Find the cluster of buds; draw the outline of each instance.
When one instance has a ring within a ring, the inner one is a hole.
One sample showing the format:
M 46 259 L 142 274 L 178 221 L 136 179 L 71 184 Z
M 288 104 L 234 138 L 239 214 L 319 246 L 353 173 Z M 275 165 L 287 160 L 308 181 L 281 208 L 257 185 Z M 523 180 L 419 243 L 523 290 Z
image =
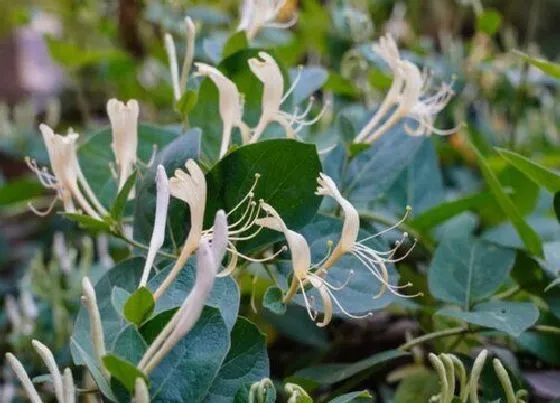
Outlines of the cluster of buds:
M 439 403 L 450 403 L 458 401 L 465 403 L 470 400 L 470 402 L 478 403 L 478 386 L 481 373 L 488 355 L 488 350 L 482 350 L 475 360 L 469 378 L 461 360 L 452 354 L 442 354 L 436 355 L 432 353 L 429 354 L 429 359 L 438 375 L 441 387 L 441 391 L 438 395 L 431 397 L 430 402 Z M 502 364 L 499 359 L 495 358 L 492 363 L 495 372 L 506 395 L 507 403 L 526 403 L 527 391 L 522 389 L 515 392 L 512 385 L 511 380 L 507 371 Z M 456 383 L 457 379 L 459 384 L 458 397 L 456 395 Z
M 405 131 L 412 136 L 427 136 L 433 133 L 440 135 L 448 135 L 456 132 L 458 127 L 447 130 L 438 129 L 433 126 L 437 114 L 443 110 L 454 95 L 452 84 L 443 83 L 438 89 L 433 89 L 432 81 L 429 74 L 420 72 L 419 68 L 412 62 L 401 59 L 397 45 L 391 35 L 387 35 L 380 38 L 379 42 L 373 46 L 375 52 L 379 54 L 389 66 L 394 76 L 392 84 L 385 98 L 370 121 L 364 126 L 353 142 L 358 143 L 365 143 L 370 144 L 379 138 L 403 119 L 409 118 L 416 122 L 416 128 L 405 124 Z

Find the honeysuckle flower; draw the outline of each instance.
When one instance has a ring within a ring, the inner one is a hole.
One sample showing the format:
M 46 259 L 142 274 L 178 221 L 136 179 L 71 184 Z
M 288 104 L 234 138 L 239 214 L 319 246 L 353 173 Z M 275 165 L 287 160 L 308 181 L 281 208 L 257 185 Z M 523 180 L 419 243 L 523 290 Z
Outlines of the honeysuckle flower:
M 387 289 L 395 295 L 404 296 L 397 290 L 413 286 L 409 283 L 402 286 L 394 285 L 390 284 L 387 263 L 394 262 L 404 259 L 413 248 L 410 248 L 404 256 L 398 259 L 393 259 L 394 255 L 404 240 L 408 237 L 407 233 L 403 233 L 403 239 L 397 242 L 395 247 L 387 251 L 382 251 L 376 250 L 367 245 L 367 241 L 391 230 L 396 228 L 407 219 L 410 209 L 408 206 L 405 216 L 399 221 L 391 227 L 362 240 L 358 240 L 360 224 L 359 214 L 353 205 L 342 196 L 333 180 L 328 175 L 321 173 L 317 179 L 318 185 L 316 194 L 331 197 L 340 205 L 344 213 L 344 222 L 340 240 L 322 267 L 322 271 L 328 270 L 334 261 L 338 260 L 344 254 L 349 253 L 355 257 L 369 270 L 372 275 L 380 281 L 381 285 L 380 291 L 374 298 L 382 295 Z
M 186 44 L 185 54 L 180 75 L 179 74 L 179 69 L 174 41 L 172 35 L 167 33 L 164 37 L 165 48 L 167 53 L 170 66 L 171 80 L 172 81 L 173 93 L 175 101 L 179 101 L 183 95 L 187 82 L 194 55 L 195 27 L 191 17 L 186 16 L 184 20 L 185 24 Z
M 393 82 L 385 98 L 372 118 L 362 129 L 353 142 L 358 143 L 372 143 L 383 135 L 401 120 L 407 117 L 417 122 L 417 128 L 412 128 L 407 124 L 404 129 L 410 136 L 427 136 L 433 133 L 440 135 L 448 135 L 456 132 L 458 128 L 443 130 L 434 127 L 434 122 L 437 114 L 443 110 L 453 96 L 452 84 L 444 84 L 434 91 L 430 77 L 426 74 L 422 74 L 414 63 L 401 59 L 397 46 L 391 35 L 387 34 L 380 39 L 378 44 L 374 45 L 374 50 L 381 55 L 394 74 Z
M 243 99 L 238 90 L 236 84 L 223 75 L 219 70 L 205 63 L 195 63 L 196 71 L 194 76 L 201 76 L 208 77 L 217 86 L 219 93 L 219 112 L 223 123 L 222 139 L 219 156 L 222 157 L 228 150 L 231 140 L 231 132 L 234 127 L 238 127 L 240 131 L 244 143 L 248 143 L 250 134 L 248 126 L 242 121 L 243 111 Z
M 135 395 L 135 403 L 149 403 L 150 401 L 148 389 L 146 383 L 143 378 L 140 377 L 136 379 L 135 383 L 135 387 L 134 391 Z
M 207 186 L 204 174 L 194 160 L 190 159 L 185 163 L 186 172 L 180 169 L 176 170 L 173 177 L 169 179 L 169 190 L 171 195 L 187 203 L 189 207 L 190 215 L 190 228 L 188 236 L 182 248 L 181 253 L 167 277 L 154 294 L 154 298 L 158 299 L 169 286 L 183 267 L 187 260 L 198 247 L 202 234 L 207 191 Z
M 224 212 L 219 210 L 214 223 L 214 231 L 217 235 L 212 243 L 207 239 L 201 239 L 197 252 L 196 278 L 192 289 L 179 309 L 150 346 L 137 366 L 148 375 L 173 348 L 192 328 L 200 317 L 205 303 L 210 293 L 225 251 L 225 234 L 227 234 L 227 220 Z
M 20 381 L 31 403 L 42 403 L 41 399 L 31 380 L 27 374 L 21 362 L 11 353 L 7 353 L 5 357 L 7 361 L 12 368 L 17 377 Z
M 123 187 L 126 181 L 131 174 L 137 158 L 137 153 L 138 135 L 137 131 L 139 111 L 139 106 L 137 100 L 129 100 L 126 104 L 116 99 L 110 99 L 107 103 L 107 113 L 111 124 L 112 132 L 112 146 L 116 159 L 117 165 L 119 169 L 119 191 Z
M 311 260 L 311 252 L 307 242 L 301 234 L 287 228 L 286 224 L 273 207 L 264 202 L 262 209 L 268 213 L 268 217 L 257 220 L 258 224 L 266 228 L 284 233 L 291 255 L 292 264 L 294 275 L 292 281 L 291 289 L 295 289 L 300 288 L 308 314 L 314 322 L 317 318 L 317 312 L 313 305 L 312 299 L 307 296 L 305 286 L 308 282 L 318 291 L 322 301 L 323 307 L 323 317 L 321 321 L 315 323 L 320 327 L 326 326 L 332 320 L 333 308 L 333 301 L 342 313 L 351 318 L 362 318 L 370 315 L 369 313 L 365 315 L 354 315 L 346 311 L 336 297 L 333 291 L 338 291 L 345 287 L 353 274 L 351 270 L 348 279 L 345 283 L 339 286 L 335 286 L 326 281 L 322 276 L 316 274 L 316 270 L 322 265 L 323 261 L 316 265 L 312 265 Z
M 314 118 L 310 120 L 304 120 L 311 109 L 313 102 L 312 98 L 303 112 L 300 115 L 297 109 L 291 114 L 281 110 L 281 106 L 293 91 L 299 79 L 300 74 L 284 94 L 284 79 L 281 71 L 278 65 L 272 56 L 265 52 L 259 52 L 258 58 L 252 58 L 248 61 L 249 67 L 254 74 L 264 85 L 261 116 L 257 125 L 253 130 L 253 134 L 250 140 L 251 143 L 256 143 L 268 125 L 273 122 L 280 124 L 284 129 L 288 138 L 295 138 L 296 133 L 300 131 L 303 127 L 312 125 L 320 119 L 325 109 L 324 107 L 319 114 Z
M 87 182 L 80 168 L 77 155 L 77 141 L 79 136 L 71 131 L 67 136 L 62 136 L 54 133 L 53 129 L 41 123 L 40 128 L 49 157 L 53 174 L 50 174 L 46 168 L 39 168 L 34 160 L 26 157 L 26 163 L 37 176 L 41 183 L 47 188 L 55 190 L 58 196 L 62 201 L 66 212 L 75 212 L 73 198 L 83 210 L 87 214 L 94 218 L 99 219 L 99 217 L 107 214 L 107 212 L 100 203 Z M 55 198 L 52 204 L 46 212 L 40 212 L 36 210 L 30 205 L 34 212 L 41 215 L 48 214 L 54 205 Z M 85 193 L 82 193 L 82 188 Z
M 385 31 L 397 40 L 408 37 L 411 33 L 410 27 L 406 20 L 407 7 L 405 3 L 399 2 L 394 5 L 389 19 L 385 25 Z
M 166 220 L 170 194 L 168 180 L 164 167 L 158 164 L 156 172 L 156 208 L 152 235 L 146 260 L 139 286 L 140 287 L 146 286 L 149 274 L 158 251 L 163 245 L 165 237 Z
M 102 267 L 108 269 L 113 266 L 114 262 L 110 254 L 109 245 L 109 236 L 105 233 L 101 233 L 96 236 L 96 241 L 98 260 Z
M 66 368 L 63 373 L 63 390 L 64 400 L 61 402 L 68 403 L 75 403 L 75 390 L 73 376 L 70 368 Z
M 60 371 L 52 353 L 49 348 L 37 340 L 33 340 L 32 345 L 35 350 L 41 358 L 43 362 L 49 371 L 53 385 L 55 395 L 59 402 L 64 402 L 64 391 L 62 375 Z
M 297 21 L 297 15 L 294 15 L 288 22 L 276 22 L 281 9 L 285 6 L 286 0 L 244 0 L 240 10 L 240 22 L 238 26 L 238 31 L 245 31 L 248 39 L 250 40 L 254 38 L 262 28 L 266 27 L 287 28 L 293 26 Z
M 82 292 L 83 294 L 82 299 L 88 312 L 91 339 L 94 349 L 95 356 L 103 374 L 108 380 L 110 375 L 104 366 L 103 359 L 106 353 L 105 341 L 99 309 L 98 307 L 96 293 L 88 277 L 84 277 L 82 280 Z

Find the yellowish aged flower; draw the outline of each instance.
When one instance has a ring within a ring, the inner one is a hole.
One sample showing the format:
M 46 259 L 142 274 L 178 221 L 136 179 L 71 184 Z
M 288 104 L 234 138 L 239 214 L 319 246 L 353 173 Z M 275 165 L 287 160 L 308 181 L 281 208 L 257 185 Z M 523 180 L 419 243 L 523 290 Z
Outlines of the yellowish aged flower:
M 244 0 L 240 12 L 240 22 L 238 27 L 238 31 L 245 31 L 248 39 L 250 40 L 254 38 L 262 28 L 267 27 L 287 28 L 293 25 L 297 22 L 297 15 L 295 15 L 289 21 L 280 23 L 276 21 L 281 10 L 284 6 L 287 0 Z

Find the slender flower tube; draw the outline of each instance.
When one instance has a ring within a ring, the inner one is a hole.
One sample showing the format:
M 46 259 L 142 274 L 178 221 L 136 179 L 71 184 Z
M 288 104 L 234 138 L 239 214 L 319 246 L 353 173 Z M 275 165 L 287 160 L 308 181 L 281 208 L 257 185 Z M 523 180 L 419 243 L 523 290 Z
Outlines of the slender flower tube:
M 324 107 L 316 117 L 310 120 L 304 120 L 311 109 L 313 102 L 312 98 L 303 113 L 299 114 L 297 107 L 294 113 L 290 114 L 281 110 L 281 106 L 293 91 L 299 80 L 300 75 L 296 78 L 289 89 L 284 94 L 284 79 L 281 71 L 278 65 L 272 56 L 265 52 L 259 52 L 258 58 L 253 58 L 248 61 L 249 67 L 255 75 L 264 85 L 261 116 L 257 126 L 254 128 L 250 143 L 256 143 L 268 125 L 273 122 L 278 122 L 285 130 L 287 138 L 295 138 L 296 134 L 304 127 L 313 125 L 320 119 L 326 108 Z
M 157 252 L 163 245 L 165 237 L 165 231 L 168 205 L 170 196 L 168 180 L 164 167 L 158 164 L 156 174 L 156 188 L 157 192 L 156 197 L 156 207 L 153 230 L 148 252 L 145 264 L 139 286 L 141 287 L 146 286 L 150 271 L 153 265 Z
M 174 347 L 192 328 L 200 316 L 205 303 L 212 289 L 216 275 L 225 251 L 223 239 L 227 233 L 227 220 L 225 220 L 225 213 L 221 212 L 217 215 L 214 225 L 216 238 L 212 245 L 208 239 L 202 239 L 198 248 L 197 255 L 196 279 L 193 288 L 179 309 L 165 327 L 145 353 L 138 366 L 144 373 L 149 374 Z
M 195 29 L 194 23 L 190 17 L 186 16 L 184 22 L 185 22 L 186 48 L 181 73 L 179 73 L 179 69 L 174 41 L 172 35 L 167 33 L 164 37 L 164 41 L 170 67 L 171 78 L 174 98 L 176 102 L 181 99 L 184 93 L 188 79 L 188 77 L 193 60 L 194 55 Z
M 66 368 L 63 373 L 63 385 L 64 399 L 60 402 L 67 403 L 75 403 L 75 390 L 73 376 L 70 368 Z
M 289 21 L 281 23 L 275 22 L 277 19 L 281 9 L 285 6 L 286 0 L 244 0 L 240 12 L 240 22 L 238 26 L 238 31 L 245 31 L 248 39 L 251 40 L 255 37 L 262 28 L 267 27 L 287 28 L 293 26 L 297 21 L 297 15 L 294 15 Z
M 470 377 L 469 382 L 469 395 L 471 403 L 479 403 L 478 394 L 478 389 L 479 379 L 484 366 L 484 364 L 488 355 L 488 350 L 482 350 L 479 354 L 475 360 L 472 368 Z
M 83 299 L 88 312 L 90 328 L 90 333 L 97 361 L 105 377 L 109 378 L 110 376 L 109 372 L 105 369 L 103 362 L 103 358 L 106 352 L 104 336 L 101 319 L 98 307 L 95 291 L 88 277 L 84 277 L 82 280 L 82 285 Z
M 5 357 L 15 373 L 17 377 L 20 381 L 31 403 L 42 403 L 42 401 L 38 394 L 38 393 L 20 361 L 11 353 L 7 353 Z
M 198 247 L 202 235 L 207 189 L 206 181 L 203 173 L 199 166 L 190 158 L 185 165 L 187 172 L 177 169 L 174 176 L 169 181 L 169 192 L 175 197 L 185 202 L 189 205 L 191 224 L 189 234 L 184 244 L 180 254 L 169 274 L 153 295 L 156 301 L 171 284 L 192 254 Z
M 62 376 L 52 353 L 49 348 L 37 340 L 33 340 L 32 345 L 36 352 L 38 353 L 46 367 L 48 368 L 52 381 L 55 393 L 55 395 L 59 402 L 64 402 L 64 392 Z
M 222 141 L 220 151 L 220 157 L 226 154 L 231 141 L 231 132 L 234 127 L 238 127 L 240 131 L 244 143 L 247 143 L 250 135 L 248 126 L 242 121 L 243 111 L 243 100 L 237 88 L 236 84 L 223 75 L 219 70 L 205 63 L 195 63 L 196 71 L 195 76 L 201 76 L 208 77 L 217 86 L 219 93 L 219 112 L 223 123 Z
M 517 403 L 518 401 L 517 397 L 513 389 L 512 383 L 508 373 L 499 359 L 495 358 L 493 361 L 493 367 L 502 387 L 506 394 L 507 403 Z
M 112 146 L 116 159 L 119 170 L 119 191 L 123 187 L 126 181 L 131 174 L 137 158 L 138 130 L 138 126 L 139 106 L 137 100 L 129 100 L 126 104 L 116 99 L 110 99 L 107 103 L 107 112 L 112 128 Z
M 150 401 L 148 389 L 145 381 L 141 378 L 137 378 L 135 382 L 135 387 L 134 391 L 135 395 L 135 399 L 134 402 L 137 403 L 149 403 Z

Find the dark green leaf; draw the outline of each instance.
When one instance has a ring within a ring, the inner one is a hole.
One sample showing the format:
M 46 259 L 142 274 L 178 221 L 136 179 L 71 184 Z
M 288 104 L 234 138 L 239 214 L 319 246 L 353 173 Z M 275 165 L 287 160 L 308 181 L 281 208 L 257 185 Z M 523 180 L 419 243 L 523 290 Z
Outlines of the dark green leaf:
M 553 208 L 554 208 L 554 212 L 558 221 L 560 221 L 560 192 L 558 192 L 554 195 Z
M 558 79 L 560 79 L 560 65 L 541 58 L 532 57 L 520 51 L 516 50 L 515 49 L 514 53 L 520 56 L 527 62 L 536 67 L 551 77 Z
M 155 304 L 154 298 L 151 292 L 145 287 L 140 287 L 129 297 L 124 307 L 124 314 L 126 319 L 138 326 L 144 322 L 153 312 Z
M 488 242 L 470 238 L 456 238 L 450 237 L 443 240 L 436 250 L 428 273 L 429 289 L 434 296 L 442 301 L 457 304 L 468 310 L 472 304 L 493 294 L 507 279 L 515 261 L 515 251 L 500 248 Z
M 68 219 L 77 223 L 79 227 L 85 229 L 95 232 L 110 232 L 111 228 L 110 224 L 105 221 L 100 220 L 90 217 L 90 216 L 77 213 L 61 213 L 64 217 Z
M 136 365 L 114 354 L 108 354 L 103 357 L 103 361 L 106 369 L 112 374 L 110 375 L 118 380 L 131 392 L 134 390 L 135 382 L 137 378 L 144 378 L 147 382 L 147 377 L 140 370 L 136 368 Z
M 198 96 L 196 92 L 192 90 L 187 90 L 178 102 L 176 103 L 175 108 L 176 112 L 184 119 L 186 118 L 195 106 L 198 100 Z
M 548 363 L 556 366 L 560 365 L 560 350 L 558 347 L 560 344 L 560 335 L 556 334 L 532 332 L 526 332 L 517 337 L 517 342 L 525 349 L 536 355 L 540 359 Z
M 0 206 L 6 206 L 31 200 L 36 197 L 40 196 L 44 192 L 44 188 L 36 179 L 20 179 L 0 186 Z
M 362 390 L 364 391 L 359 391 L 347 393 L 339 396 L 329 401 L 329 403 L 366 403 L 373 402 L 373 398 L 368 390 Z
M 180 308 L 176 307 L 162 312 L 156 315 L 152 318 L 144 323 L 139 329 L 142 336 L 146 341 L 146 342 L 151 344 L 156 338 L 157 336 L 178 310 Z
M 125 210 L 129 195 L 136 182 L 136 172 L 133 172 L 128 178 L 122 188 L 120 192 L 119 192 L 111 210 L 110 214 L 113 219 L 119 222 Z
M 245 31 L 239 31 L 234 34 L 230 36 L 223 49 L 222 54 L 222 58 L 227 58 L 237 52 L 247 49 L 249 45 Z
M 521 155 L 505 149 L 496 148 L 499 154 L 507 161 L 514 166 L 520 171 L 526 175 L 537 184 L 546 188 L 549 192 L 554 193 L 560 191 L 560 175 L 559 175 L 543 166 L 536 163 Z
M 438 311 L 438 315 L 441 315 L 461 319 L 469 323 L 481 326 L 497 329 L 515 337 L 517 337 L 531 326 L 538 320 L 539 312 L 536 306 L 531 303 L 522 303 L 506 301 L 493 301 L 475 305 L 471 312 L 465 312 L 446 308 Z
M 281 289 L 277 287 L 271 286 L 266 291 L 263 300 L 263 306 L 270 311 L 278 315 L 283 315 L 286 311 L 286 304 L 284 304 L 282 300 L 283 296 L 283 293 Z
M 407 403 L 428 402 L 431 397 L 437 395 L 441 389 L 438 376 L 432 371 L 426 369 L 422 369 L 407 375 L 398 385 L 395 395 L 395 403 Z

